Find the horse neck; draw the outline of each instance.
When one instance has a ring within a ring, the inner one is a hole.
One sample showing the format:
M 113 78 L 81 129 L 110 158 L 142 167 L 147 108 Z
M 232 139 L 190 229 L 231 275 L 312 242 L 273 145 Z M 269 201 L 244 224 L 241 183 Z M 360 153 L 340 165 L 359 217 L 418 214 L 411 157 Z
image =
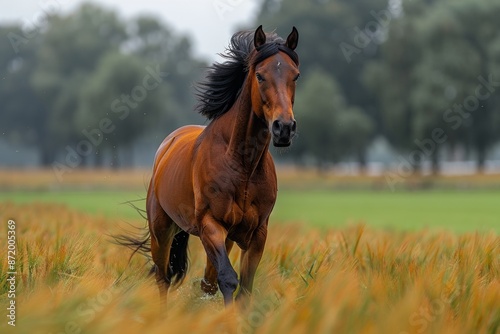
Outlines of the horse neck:
M 252 107 L 251 90 L 251 84 L 250 80 L 245 80 L 241 93 L 231 109 L 228 112 L 228 117 L 233 127 L 226 127 L 225 131 L 230 131 L 230 135 L 229 144 L 226 153 L 230 158 L 240 163 L 250 176 L 263 158 L 269 146 L 270 140 L 270 134 L 267 125 L 265 121 L 257 117 Z

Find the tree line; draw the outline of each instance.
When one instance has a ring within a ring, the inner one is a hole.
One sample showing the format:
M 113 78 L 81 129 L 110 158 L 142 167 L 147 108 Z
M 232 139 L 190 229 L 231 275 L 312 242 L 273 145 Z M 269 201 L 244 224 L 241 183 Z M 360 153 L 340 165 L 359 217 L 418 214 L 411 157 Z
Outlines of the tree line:
M 424 160 L 431 161 L 433 171 L 438 173 L 443 149 L 454 157 L 456 151 L 466 151 L 464 158 L 476 158 L 478 171 L 483 169 L 488 152 L 500 138 L 500 39 L 497 33 L 500 29 L 500 2 L 492 0 L 428 0 L 424 1 L 398 0 L 347 0 L 303 2 L 296 0 L 265 0 L 257 21 L 265 21 L 268 26 L 286 27 L 292 25 L 299 25 L 301 34 L 301 66 L 305 79 L 298 88 L 296 112 L 300 118 L 305 139 L 299 143 L 300 149 L 294 152 L 299 158 L 312 153 L 319 164 L 349 158 L 358 160 L 363 167 L 366 161 L 366 150 L 376 135 L 383 135 L 400 153 L 406 164 L 419 171 Z
M 419 170 L 424 161 L 431 161 L 434 172 L 438 172 L 444 153 L 456 157 L 465 152 L 460 158 L 476 158 L 478 170 L 483 170 L 490 149 L 500 140 L 500 36 L 500 2 L 493 0 L 476 1 L 472 0 L 339 0 L 331 1 L 263 0 L 251 29 L 262 23 L 267 31 L 275 29 L 282 36 L 294 25 L 300 32 L 299 54 L 302 76 L 297 86 L 295 112 L 299 127 L 299 136 L 288 153 L 298 162 L 312 161 L 318 167 L 346 160 L 354 160 L 364 167 L 367 162 L 367 151 L 376 136 L 384 136 L 412 169 Z M 48 15 L 43 27 L 36 36 L 27 36 L 20 26 L 0 26 L 0 67 L 3 75 L 0 82 L 0 131 L 10 141 L 16 141 L 40 149 L 41 165 L 51 165 L 59 156 L 68 161 L 59 168 L 74 164 L 102 164 L 102 156 L 116 157 L 117 149 L 127 149 L 138 139 L 154 130 L 165 134 L 183 124 L 204 122 L 193 110 L 194 102 L 192 84 L 203 75 L 206 62 L 194 56 L 190 39 L 173 32 L 169 27 L 155 18 L 144 16 L 124 22 L 114 12 L 86 3 L 69 15 Z
M 69 15 L 47 15 L 37 34 L 29 34 L 18 25 L 0 26 L 0 66 L 3 78 L 0 82 L 0 98 L 1 104 L 0 129 L 8 141 L 35 147 L 40 151 L 40 165 L 49 166 L 55 163 L 58 169 L 70 168 L 92 164 L 101 167 L 104 157 L 111 156 L 111 165 L 119 165 L 117 150 L 122 149 L 131 152 L 130 147 L 139 138 L 154 130 L 167 133 L 182 124 L 203 121 L 192 110 L 194 99 L 190 88 L 206 66 L 205 62 L 194 57 L 190 40 L 186 36 L 177 35 L 166 25 L 154 17 L 144 16 L 128 21 L 120 20 L 115 12 L 90 4 L 85 4 Z

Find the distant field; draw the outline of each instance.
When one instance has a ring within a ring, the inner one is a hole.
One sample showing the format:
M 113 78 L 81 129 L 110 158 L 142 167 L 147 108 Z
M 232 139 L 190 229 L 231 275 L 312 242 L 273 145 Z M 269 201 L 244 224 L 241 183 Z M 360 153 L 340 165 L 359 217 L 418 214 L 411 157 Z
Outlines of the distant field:
M 423 228 L 440 229 L 447 229 L 459 232 L 478 230 L 489 230 L 500 231 L 500 191 L 478 190 L 464 192 L 442 191 L 392 192 L 385 191 L 293 190 L 279 191 L 277 203 L 273 212 L 272 222 L 300 222 L 313 227 L 337 227 L 361 223 L 374 227 L 404 230 L 415 230 Z M 0 201 L 12 201 L 18 203 L 40 202 L 53 203 L 62 203 L 84 212 L 129 220 L 141 219 L 136 212 L 123 202 L 144 198 L 146 191 L 93 191 L 7 192 L 0 192 Z M 144 207 L 144 201 L 137 201 L 136 205 Z
M 363 223 L 373 227 L 403 230 L 415 230 L 424 228 L 439 229 L 447 229 L 459 232 L 479 230 L 484 231 L 489 230 L 500 231 L 500 175 L 473 175 L 449 177 L 418 177 L 407 179 L 396 187 L 395 191 L 390 190 L 384 177 L 354 176 L 341 176 L 330 173 L 319 174 L 311 170 L 279 169 L 279 187 L 278 200 L 273 212 L 272 223 L 285 222 L 300 222 L 312 227 L 341 227 L 351 224 Z M 65 204 L 80 211 L 128 221 L 140 221 L 138 213 L 123 202 L 133 200 L 140 200 L 136 204 L 143 207 L 150 170 L 123 170 L 119 171 L 107 170 L 77 170 L 69 172 L 61 179 L 57 179 L 52 170 L 0 170 L 0 202 L 11 201 L 17 203 L 44 202 Z
M 406 178 L 398 178 L 392 174 L 386 176 L 350 175 L 339 175 L 332 171 L 320 173 L 312 169 L 300 169 L 288 167 L 279 167 L 278 172 L 278 181 L 281 189 L 304 190 L 302 189 L 344 190 L 348 189 L 393 191 L 442 189 L 455 190 L 487 189 L 500 191 L 500 174 L 495 174 L 443 176 L 414 176 Z M 151 170 L 147 168 L 134 170 L 112 170 L 108 169 L 94 170 L 87 169 L 77 170 L 71 170 L 58 177 L 51 169 L 39 170 L 22 170 L 0 169 L 0 191 L 13 190 L 72 190 L 76 189 L 125 190 L 145 190 L 151 176 Z

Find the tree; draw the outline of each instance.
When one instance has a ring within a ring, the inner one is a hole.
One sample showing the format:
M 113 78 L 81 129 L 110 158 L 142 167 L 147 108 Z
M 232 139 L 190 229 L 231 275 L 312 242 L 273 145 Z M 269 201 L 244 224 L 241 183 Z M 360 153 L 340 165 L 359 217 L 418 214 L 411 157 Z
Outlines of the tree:
M 456 67 L 457 75 L 462 78 L 463 86 L 468 86 L 467 95 L 463 100 L 459 100 L 470 113 L 470 126 L 466 130 L 470 134 L 471 142 L 477 153 L 477 168 L 481 173 L 484 168 L 487 153 L 498 137 L 500 130 L 495 120 L 499 111 L 498 99 L 500 84 L 500 38 L 496 32 L 500 30 L 500 23 L 498 19 L 500 12 L 500 2 L 492 0 L 478 2 L 471 0 L 465 0 L 453 1 L 447 0 L 435 5 L 436 9 L 442 12 L 447 10 L 453 14 L 454 19 L 448 27 L 434 17 L 433 23 L 427 36 L 427 41 L 436 43 L 436 39 L 430 34 L 449 31 L 449 37 L 463 40 L 463 49 L 467 48 L 468 52 L 462 55 L 463 60 L 460 65 Z M 489 90 L 491 94 L 483 100 L 476 91 L 478 84 L 482 85 L 484 89 Z M 469 80 L 460 74 L 465 71 L 465 66 L 474 69 L 474 75 L 471 75 Z M 470 105 L 467 99 L 474 100 L 468 97 L 476 97 L 477 105 Z M 486 85 L 483 81 L 490 81 Z
M 41 37 L 42 41 L 36 53 L 36 61 L 37 65 L 31 76 L 31 83 L 38 98 L 43 104 L 43 108 L 47 111 L 44 127 L 45 135 L 40 146 L 44 152 L 43 164 L 49 164 L 54 160 L 56 153 L 62 150 L 66 146 L 76 143 L 79 139 L 81 130 L 76 125 L 74 115 L 79 106 L 80 89 L 96 67 L 101 57 L 111 50 L 117 50 L 126 37 L 124 26 L 118 19 L 115 13 L 90 4 L 84 4 L 75 12 L 67 16 L 52 16 L 48 18 L 47 24 Z
M 292 152 L 302 158 L 309 156 L 315 159 L 317 166 L 321 169 L 327 162 L 337 162 L 344 158 L 354 155 L 364 156 L 365 150 L 372 138 L 374 130 L 374 123 L 357 107 L 349 106 L 342 95 L 339 85 L 329 76 L 318 70 L 313 70 L 307 77 L 304 83 L 298 87 L 296 99 L 295 112 L 298 123 L 299 137 Z
M 343 157 L 354 157 L 359 162 L 361 171 L 363 174 L 366 170 L 367 165 L 366 156 L 366 151 L 373 138 L 375 131 L 375 123 L 359 108 L 354 106 L 350 106 L 338 113 L 337 129 L 339 139 L 338 139 L 342 149 L 341 152 Z
M 491 75 L 500 74 L 498 64 L 492 59 L 498 59 L 499 39 L 493 32 L 499 28 L 494 18 L 500 13 L 500 5 L 493 1 L 476 2 L 471 0 L 450 1 L 444 0 L 421 3 L 404 1 L 404 15 L 393 21 L 390 27 L 387 41 L 382 48 L 382 57 L 368 66 L 364 76 L 365 81 L 378 98 L 382 113 L 384 128 L 391 142 L 399 149 L 420 153 L 412 156 L 411 162 L 418 171 L 422 157 L 431 158 L 434 172 L 439 170 L 439 152 L 444 142 L 451 147 L 460 144 L 474 147 L 478 153 L 478 167 L 480 171 L 483 167 L 487 149 L 493 144 L 498 129 L 494 119 L 496 104 L 495 92 L 482 92 L 489 98 L 479 101 L 476 90 L 479 84 L 489 79 Z M 442 133 L 439 140 L 435 141 L 434 134 Z
M 129 29 L 130 34 L 128 43 L 131 53 L 137 56 L 145 62 L 152 65 L 159 65 L 162 70 L 168 74 L 166 81 L 172 83 L 169 88 L 172 92 L 172 97 L 176 98 L 164 101 L 170 105 L 165 108 L 171 112 L 164 114 L 165 118 L 162 122 L 167 128 L 163 130 L 173 130 L 172 126 L 176 127 L 183 124 L 203 122 L 203 118 L 194 112 L 195 99 L 192 89 L 193 84 L 199 77 L 202 69 L 206 67 L 205 63 L 194 58 L 190 40 L 184 36 L 178 36 L 172 33 L 171 29 L 153 17 L 147 16 L 140 16 L 131 22 Z
M 165 76 L 158 67 L 150 66 L 144 66 L 143 62 L 135 56 L 116 53 L 109 53 L 101 59 L 96 70 L 87 81 L 81 92 L 80 99 L 81 103 L 76 116 L 78 127 L 84 131 L 83 135 L 91 141 L 95 149 L 99 161 L 101 156 L 106 149 L 111 150 L 113 159 L 112 163 L 115 168 L 119 166 L 117 147 L 123 147 L 128 148 L 128 153 L 130 157 L 132 143 L 140 136 L 154 126 L 157 119 L 165 110 L 163 100 L 169 100 L 170 95 L 164 80 Z
M 298 27 L 300 35 L 298 50 L 300 57 L 301 72 L 306 76 L 315 69 L 319 69 L 338 82 L 339 88 L 339 94 L 343 95 L 347 104 L 359 107 L 359 112 L 367 114 L 378 128 L 380 122 L 377 108 L 374 98 L 364 85 L 360 78 L 367 60 L 378 58 L 378 46 L 384 38 L 385 31 L 389 25 L 393 15 L 388 9 L 388 0 L 366 0 L 310 1 L 288 0 L 267 0 L 262 3 L 255 25 L 263 24 L 268 30 L 276 29 L 283 37 L 292 26 Z M 361 152 L 351 152 L 358 156 L 362 165 L 366 160 Z M 322 99 L 320 95 L 315 99 Z
M 0 36 L 5 37 L 0 39 L 0 71 L 2 75 L 0 82 L 0 101 L 2 102 L 0 116 L 0 132 L 8 142 L 28 146 L 40 143 L 46 147 L 47 143 L 43 140 L 46 136 L 45 126 L 47 110 L 39 100 L 30 82 L 31 75 L 36 65 L 35 57 L 37 48 L 40 42 L 40 35 L 27 38 L 20 27 L 15 26 L 0 27 Z M 48 150 L 42 146 L 40 156 L 42 161 L 48 163 L 51 158 L 43 154 Z
M 377 98 L 377 103 L 380 110 L 382 131 L 392 145 L 397 149 L 403 152 L 413 148 L 413 141 L 416 136 L 414 125 L 415 110 L 409 102 L 413 90 L 418 82 L 414 76 L 414 68 L 421 57 L 422 49 L 414 41 L 418 36 L 416 29 L 416 25 L 422 14 L 427 8 L 425 3 L 417 2 L 405 3 L 403 15 L 392 20 L 387 33 L 387 40 L 381 45 L 381 58 L 369 62 L 364 70 L 363 77 L 365 84 Z M 415 170 L 420 170 L 420 160 L 413 164 Z
M 163 135 L 184 124 L 202 121 L 201 117 L 193 111 L 195 102 L 191 88 L 205 64 L 194 58 L 190 40 L 186 37 L 176 35 L 162 22 L 152 17 L 142 16 L 125 24 L 113 12 L 91 4 L 84 4 L 70 14 L 48 15 L 36 33 L 27 34 L 18 26 L 0 27 L 0 34 L 7 37 L 0 40 L 0 68 L 2 75 L 0 82 L 0 98 L 2 102 L 2 111 L 0 115 L 0 131 L 9 141 L 34 146 L 40 149 L 41 164 L 62 166 L 61 172 L 65 171 L 62 161 L 73 158 L 72 167 L 93 162 L 99 165 L 107 152 L 122 147 L 131 154 L 130 145 L 142 135 L 154 136 L 155 132 Z M 94 158 L 88 159 L 91 151 L 97 153 Z

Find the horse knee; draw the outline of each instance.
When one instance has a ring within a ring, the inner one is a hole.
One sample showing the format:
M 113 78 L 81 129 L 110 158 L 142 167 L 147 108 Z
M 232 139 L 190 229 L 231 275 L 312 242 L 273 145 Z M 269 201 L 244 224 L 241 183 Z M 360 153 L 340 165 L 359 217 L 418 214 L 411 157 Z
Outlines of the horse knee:
M 220 289 L 222 293 L 228 292 L 233 293 L 236 289 L 238 285 L 238 280 L 237 275 L 233 268 L 227 268 L 226 270 L 222 270 L 219 272 L 218 279 L 218 284 Z

